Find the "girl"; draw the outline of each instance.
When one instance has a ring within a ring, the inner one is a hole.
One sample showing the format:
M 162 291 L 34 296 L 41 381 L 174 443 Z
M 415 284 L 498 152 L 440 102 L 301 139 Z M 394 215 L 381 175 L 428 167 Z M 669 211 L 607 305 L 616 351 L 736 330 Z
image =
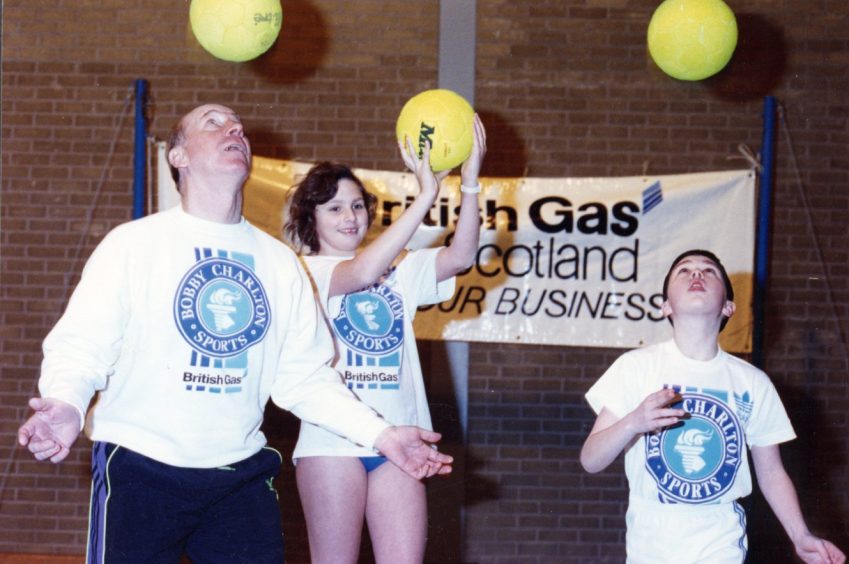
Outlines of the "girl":
M 447 300 L 454 293 L 454 276 L 471 265 L 477 251 L 479 234 L 478 177 L 485 150 L 485 129 L 475 115 L 473 151 L 461 167 L 461 205 L 454 236 L 446 247 L 409 252 L 391 268 L 432 206 L 448 170 L 435 175 L 429 165 L 429 146 L 419 159 L 410 140 L 399 146 L 405 164 L 416 176 L 421 192 L 403 214 L 368 246 L 358 249 L 374 218 L 376 201 L 346 165 L 317 163 L 293 190 L 285 232 L 309 269 L 337 345 L 336 367 L 357 396 L 394 424 L 432 427 L 411 323 L 418 306 Z M 314 425 L 303 423 L 293 457 L 297 461 L 296 478 L 306 518 L 312 563 L 357 563 L 364 518 L 368 524 L 377 563 L 421 563 L 424 557 L 427 526 L 425 485 L 404 473 L 380 455 Z

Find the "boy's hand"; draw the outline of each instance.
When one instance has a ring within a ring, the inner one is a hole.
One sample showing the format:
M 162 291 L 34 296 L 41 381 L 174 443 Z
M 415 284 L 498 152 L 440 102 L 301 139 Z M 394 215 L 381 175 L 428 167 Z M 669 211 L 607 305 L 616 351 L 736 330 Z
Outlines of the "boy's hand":
M 828 541 L 817 537 L 809 533 L 807 533 L 794 541 L 796 552 L 800 559 L 809 564 L 843 564 L 846 560 L 845 556 L 835 545 Z
M 670 408 L 666 406 L 681 399 L 678 393 L 671 389 L 666 388 L 651 394 L 633 411 L 626 416 L 629 420 L 629 424 L 635 435 L 655 431 L 674 424 L 687 415 L 683 409 Z

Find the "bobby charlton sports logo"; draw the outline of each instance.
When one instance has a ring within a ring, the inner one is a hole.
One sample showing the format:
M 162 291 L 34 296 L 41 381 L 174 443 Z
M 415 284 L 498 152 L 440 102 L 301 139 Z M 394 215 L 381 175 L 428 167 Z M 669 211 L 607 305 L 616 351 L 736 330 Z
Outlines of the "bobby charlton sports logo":
M 245 265 L 229 259 L 217 257 L 199 261 L 181 280 L 174 302 L 175 321 L 182 335 L 193 348 L 202 354 L 218 358 L 226 358 L 238 355 L 263 338 L 269 326 L 270 316 L 266 294 L 261 284 L 252 271 Z
M 698 504 L 712 501 L 722 496 L 732 485 L 745 453 L 741 426 L 734 412 L 723 402 L 712 396 L 688 392 L 682 394 L 683 400 L 674 407 L 682 407 L 690 416 L 680 424 L 667 428 L 660 432 L 646 434 L 646 467 L 656 481 L 661 499 L 665 501 Z
M 368 289 L 354 294 L 347 295 L 343 301 L 340 313 L 333 321 L 334 330 L 344 343 L 350 348 L 367 355 L 382 356 L 392 352 L 399 348 L 403 341 L 403 303 L 399 296 L 383 284 L 376 284 Z

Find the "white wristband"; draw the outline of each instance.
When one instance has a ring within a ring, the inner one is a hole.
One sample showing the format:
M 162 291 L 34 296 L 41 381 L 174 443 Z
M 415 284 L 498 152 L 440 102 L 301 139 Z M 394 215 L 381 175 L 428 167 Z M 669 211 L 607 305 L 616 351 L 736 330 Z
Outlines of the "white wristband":
M 481 186 L 479 183 L 472 187 L 466 186 L 461 184 L 460 190 L 462 193 L 473 194 L 477 194 L 481 192 Z

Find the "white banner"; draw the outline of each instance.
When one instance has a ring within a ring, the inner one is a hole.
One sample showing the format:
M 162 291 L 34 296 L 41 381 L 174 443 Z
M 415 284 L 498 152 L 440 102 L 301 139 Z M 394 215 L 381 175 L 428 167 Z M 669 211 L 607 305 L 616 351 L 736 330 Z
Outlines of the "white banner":
M 750 350 L 751 302 L 755 223 L 755 174 L 749 170 L 644 178 L 487 180 L 481 200 L 483 227 L 477 260 L 469 273 L 459 278 L 455 298 L 418 314 L 416 328 L 419 338 L 475 341 L 634 348 L 670 337 L 670 327 L 659 311 L 662 300 L 662 282 L 673 258 L 692 247 L 711 250 L 721 258 L 733 282 L 739 310 L 721 336 L 724 348 L 741 353 Z M 432 215 L 437 222 L 452 214 L 456 195 L 452 192 Z
M 454 298 L 420 311 L 415 321 L 416 337 L 424 339 L 634 348 L 670 337 L 670 325 L 660 314 L 662 282 L 671 262 L 679 253 L 692 248 L 709 249 L 721 258 L 734 284 L 737 312 L 721 335 L 722 348 L 734 352 L 751 351 L 751 310 L 755 223 L 755 173 L 751 170 L 648 177 L 594 178 L 483 178 L 480 200 L 482 224 L 480 245 L 474 266 L 458 278 Z M 254 223 L 279 238 L 286 190 L 308 170 L 311 164 L 256 157 L 245 195 L 245 216 Z M 359 169 L 354 171 L 379 198 L 378 213 L 369 240 L 398 216 L 418 191 L 413 174 Z M 441 245 L 453 231 L 459 197 L 457 176 L 447 179 L 432 211 L 410 243 L 410 248 Z

